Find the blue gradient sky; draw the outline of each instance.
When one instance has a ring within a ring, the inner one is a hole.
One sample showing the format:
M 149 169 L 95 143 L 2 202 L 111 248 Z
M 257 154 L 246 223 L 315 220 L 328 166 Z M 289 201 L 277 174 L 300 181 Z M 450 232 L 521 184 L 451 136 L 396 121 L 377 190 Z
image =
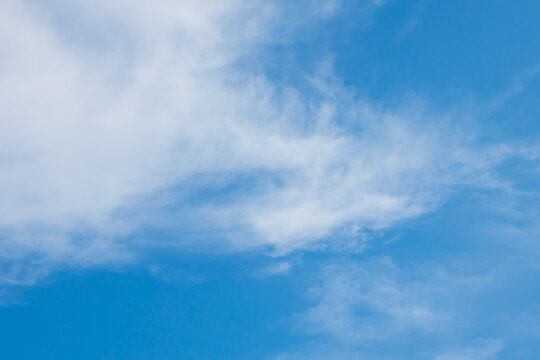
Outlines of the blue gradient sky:
M 540 3 L 535 1 L 323 0 L 279 1 L 221 1 L 159 0 L 151 4 L 120 0 L 91 2 L 7 0 L 0 8 L 0 194 L 0 359 L 276 359 L 422 359 L 447 360 L 532 359 L 540 357 L 540 118 Z

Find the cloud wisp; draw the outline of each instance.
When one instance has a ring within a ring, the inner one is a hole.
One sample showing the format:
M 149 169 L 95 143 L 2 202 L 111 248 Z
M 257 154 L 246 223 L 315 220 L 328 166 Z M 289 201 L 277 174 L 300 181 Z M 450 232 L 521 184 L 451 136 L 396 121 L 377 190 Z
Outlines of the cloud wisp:
M 276 84 L 258 71 L 238 68 L 239 60 L 257 56 L 257 47 L 276 41 L 294 41 L 295 32 L 329 18 L 339 11 L 340 1 L 307 1 L 299 7 L 280 2 L 213 1 L 211 6 L 195 1 L 155 1 L 150 8 L 144 2 L 106 1 L 83 3 L 58 0 L 48 3 L 9 0 L 0 4 L 0 87 L 1 103 L 0 178 L 0 257 L 9 269 L 6 282 L 17 281 L 21 264 L 41 269 L 132 262 L 136 245 L 130 241 L 142 226 L 187 229 L 198 239 L 208 232 L 233 249 L 271 248 L 281 254 L 341 238 L 355 239 L 368 229 L 382 229 L 433 210 L 456 186 L 491 184 L 490 170 L 509 150 L 501 146 L 479 150 L 460 139 L 443 115 L 431 115 L 415 103 L 389 110 L 358 98 L 328 72 L 305 72 L 311 93 L 303 93 L 292 84 Z M 175 243 L 190 242 L 189 233 L 180 231 L 174 237 Z M 303 21 L 292 15 L 300 10 Z M 227 194 L 212 198 L 208 193 Z

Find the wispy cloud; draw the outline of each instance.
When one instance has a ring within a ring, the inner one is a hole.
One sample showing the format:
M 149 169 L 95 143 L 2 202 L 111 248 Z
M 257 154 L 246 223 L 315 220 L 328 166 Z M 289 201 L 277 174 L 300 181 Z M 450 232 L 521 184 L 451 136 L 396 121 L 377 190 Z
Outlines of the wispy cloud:
M 478 275 L 453 273 L 447 264 L 418 264 L 413 268 L 403 269 L 395 265 L 389 257 L 361 260 L 343 260 L 327 265 L 322 269 L 319 282 L 310 289 L 308 295 L 313 303 L 306 311 L 298 315 L 295 331 L 311 334 L 317 340 L 303 345 L 291 352 L 280 354 L 277 359 L 327 358 L 350 359 L 407 359 L 412 357 L 422 359 L 492 359 L 502 347 L 503 340 L 478 341 L 471 344 L 462 340 L 471 334 L 474 318 L 471 313 L 475 307 L 478 295 L 492 291 L 497 277 L 490 274 Z M 454 335 L 463 332 L 463 337 Z
M 537 64 L 529 68 L 524 70 L 514 77 L 509 85 L 506 89 L 495 96 L 487 105 L 485 111 L 489 115 L 493 114 L 499 110 L 510 100 L 521 93 L 526 89 L 527 85 L 537 77 L 540 72 L 540 63 Z
M 213 1 L 211 5 L 193 1 L 160 0 L 149 6 L 144 2 L 108 1 L 75 3 L 59 0 L 49 3 L 6 1 L 0 4 L 0 45 L 3 50 L 0 83 L 2 131 L 0 138 L 1 201 L 0 206 L 0 257 L 23 262 L 32 254 L 43 267 L 87 265 L 133 261 L 135 231 L 145 226 L 189 230 L 190 234 L 209 234 L 236 249 L 269 248 L 285 253 L 335 239 L 336 232 L 354 237 L 366 229 L 382 229 L 433 210 L 456 186 L 489 180 L 490 168 L 506 155 L 496 149 L 481 149 L 460 140 L 450 122 L 413 102 L 389 109 L 358 98 L 327 70 L 306 76 L 311 93 L 302 93 L 292 84 L 276 84 L 255 71 L 237 68 L 238 61 L 253 55 L 255 47 L 274 41 L 291 41 L 298 30 L 339 12 L 340 1 L 307 1 L 297 5 L 284 2 Z M 226 197 L 211 197 L 207 193 L 226 193 Z M 177 242 L 189 241 L 190 236 L 175 237 Z
M 359 264 L 333 265 L 326 268 L 323 273 L 323 285 L 311 289 L 311 296 L 316 299 L 316 304 L 301 316 L 300 326 L 307 331 L 325 333 L 349 345 L 375 339 L 386 339 L 412 327 L 429 331 L 448 317 L 444 311 L 437 308 L 431 297 L 424 297 L 431 284 L 420 281 L 411 282 L 400 279 L 403 275 L 388 257 Z
M 435 357 L 435 360 L 486 360 L 495 359 L 500 350 L 502 349 L 504 344 L 501 340 L 496 339 L 494 340 L 484 341 L 477 344 L 473 346 L 469 346 L 461 350 L 453 351 L 442 354 Z
M 281 276 L 289 274 L 293 266 L 293 263 L 289 261 L 281 261 L 267 266 L 259 270 L 257 275 L 262 277 L 275 276 Z

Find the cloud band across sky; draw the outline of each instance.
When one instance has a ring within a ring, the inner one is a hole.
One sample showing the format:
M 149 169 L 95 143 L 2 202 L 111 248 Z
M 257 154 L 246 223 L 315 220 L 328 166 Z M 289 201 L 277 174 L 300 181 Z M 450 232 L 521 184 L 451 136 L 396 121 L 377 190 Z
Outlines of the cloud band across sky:
M 2 251 L 5 257 L 25 257 L 29 253 L 53 262 L 103 262 L 127 255 L 119 240 L 159 215 L 160 207 L 177 207 L 177 217 L 166 221 L 176 227 L 188 216 L 190 224 L 201 223 L 199 231 L 213 227 L 223 241 L 244 249 L 269 244 L 281 252 L 312 245 L 339 232 L 353 238 L 370 229 L 380 229 L 431 210 L 457 185 L 490 182 L 489 169 L 510 151 L 502 146 L 478 150 L 473 144 L 456 140 L 461 129 L 452 129 L 444 114 L 430 115 L 414 100 L 394 110 L 384 110 L 355 96 L 334 77 L 328 64 L 305 73 L 311 96 L 298 91 L 293 84 L 277 85 L 255 69 L 236 67 L 241 60 L 257 55 L 256 48 L 275 41 L 275 34 L 286 34 L 280 41 L 293 41 L 299 27 L 312 26 L 339 11 L 337 2 L 304 4 L 309 20 L 287 21 L 287 12 L 300 10 L 277 2 L 246 3 L 241 1 L 221 2 L 208 6 L 195 2 L 161 1 L 149 10 L 142 3 L 98 2 L 87 4 L 58 1 L 48 4 L 9 1 L 3 3 L 2 71 L 1 90 L 3 99 L 2 179 L 3 199 L 0 211 L 0 223 L 4 233 Z M 230 187 L 237 189 L 219 204 L 210 197 L 193 205 L 185 198 Z M 163 202 L 144 208 L 149 196 L 160 198 Z

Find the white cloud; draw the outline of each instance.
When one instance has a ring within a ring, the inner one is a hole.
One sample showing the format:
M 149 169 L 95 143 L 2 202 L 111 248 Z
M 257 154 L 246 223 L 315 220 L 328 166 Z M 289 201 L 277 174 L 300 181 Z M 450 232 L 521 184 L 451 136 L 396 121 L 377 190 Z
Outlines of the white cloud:
M 278 355 L 276 359 L 323 359 L 327 358 L 346 359 L 408 359 L 413 358 L 443 360 L 493 359 L 503 346 L 502 338 L 507 336 L 495 330 L 489 337 L 495 340 L 486 340 L 486 320 L 479 322 L 479 316 L 501 316 L 491 308 L 484 313 L 483 309 L 494 294 L 500 293 L 501 274 L 479 273 L 478 269 L 468 272 L 463 271 L 463 261 L 454 259 L 449 263 L 417 263 L 413 266 L 401 268 L 395 265 L 389 257 L 383 257 L 360 260 L 344 259 L 343 257 L 323 267 L 315 284 L 307 291 L 311 303 L 304 312 L 297 315 L 294 330 L 302 334 L 309 334 L 311 341 L 299 345 L 296 349 Z M 510 326 L 514 321 L 510 317 L 503 327 Z M 470 341 L 481 336 L 484 340 Z
M 258 275 L 262 277 L 275 276 L 288 275 L 291 270 L 293 266 L 293 263 L 289 261 L 281 261 L 276 263 L 275 263 L 265 267 L 261 269 L 258 273 Z
M 504 343 L 500 340 L 496 339 L 494 340 L 484 341 L 480 343 L 473 346 L 469 346 L 464 349 L 456 351 L 448 352 L 437 356 L 434 360 L 488 360 L 495 359 L 497 355 L 503 347 Z
M 448 314 L 433 303 L 433 297 L 425 296 L 429 291 L 437 292 L 430 281 L 407 281 L 399 269 L 387 258 L 380 258 L 366 263 L 328 266 L 324 271 L 322 284 L 311 289 L 311 295 L 315 300 L 315 305 L 307 310 L 301 317 L 300 325 L 303 330 L 313 333 L 324 333 L 346 344 L 358 345 L 367 340 L 386 340 L 395 335 L 412 328 L 422 329 L 429 332 L 448 319 Z
M 131 244 L 122 239 L 156 218 L 166 218 L 168 227 L 177 223 L 204 224 L 194 230 L 220 229 L 222 239 L 241 249 L 270 245 L 282 253 L 328 239 L 338 229 L 381 229 L 432 210 L 454 185 L 488 177 L 488 169 L 502 154 L 476 152 L 456 141 L 451 130 L 423 119 L 426 114 L 416 108 L 389 111 L 355 98 L 333 78 L 319 73 L 310 79 L 317 94 L 313 98 L 290 87 L 277 86 L 263 76 L 235 66 L 237 60 L 251 56 L 256 46 L 267 42 L 290 41 L 297 30 L 337 12 L 339 1 L 310 1 L 294 6 L 286 2 L 229 0 L 211 2 L 158 0 L 150 4 L 141 1 L 43 2 L 7 0 L 0 4 L 0 155 L 0 256 L 7 262 L 22 260 L 43 267 L 65 264 L 86 266 L 132 260 Z M 207 189 L 237 182 L 239 177 L 250 173 L 255 180 L 226 203 L 207 202 L 194 206 L 182 204 L 187 193 L 172 195 L 171 188 Z M 183 211 L 169 210 L 170 203 Z

